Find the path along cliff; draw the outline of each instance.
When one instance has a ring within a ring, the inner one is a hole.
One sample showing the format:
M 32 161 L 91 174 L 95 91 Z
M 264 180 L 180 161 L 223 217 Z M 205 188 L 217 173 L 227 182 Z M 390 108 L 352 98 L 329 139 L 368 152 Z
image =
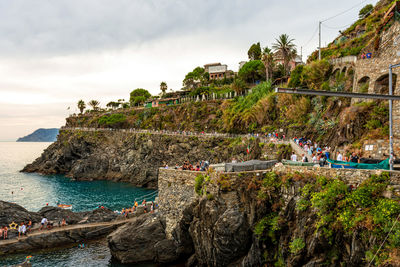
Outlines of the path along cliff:
M 44 174 L 64 174 L 74 179 L 81 180 L 103 180 L 126 181 L 140 187 L 157 188 L 157 176 L 159 167 L 167 165 L 172 168 L 177 164 L 181 166 L 186 160 L 195 165 L 203 159 L 211 163 L 229 162 L 234 158 L 241 160 L 263 158 L 264 154 L 259 139 L 251 137 L 199 136 L 173 135 L 164 134 L 140 133 L 121 130 L 110 131 L 98 130 L 94 131 L 82 130 L 65 130 L 61 129 L 57 141 L 48 147 L 39 158 L 32 163 L 27 165 L 22 171 L 27 172 L 36 172 Z M 283 147 L 280 154 L 289 153 Z M 273 158 L 280 157 L 274 153 Z M 249 147 L 250 154 L 246 154 Z M 271 150 L 268 146 L 266 150 Z

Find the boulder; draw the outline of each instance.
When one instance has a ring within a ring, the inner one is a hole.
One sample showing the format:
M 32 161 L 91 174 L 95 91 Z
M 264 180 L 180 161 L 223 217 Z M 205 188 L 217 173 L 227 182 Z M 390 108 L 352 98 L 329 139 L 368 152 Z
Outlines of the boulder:
M 30 212 L 21 206 L 17 204 L 12 203 L 3 201 L 0 201 L 0 227 L 8 225 L 13 222 L 18 223 L 23 222 L 27 222 L 30 220 L 34 223 L 40 222 L 41 218 L 39 214 L 35 212 Z
M 115 220 L 118 216 L 118 214 L 111 210 L 107 208 L 99 208 L 94 210 L 80 213 L 82 217 L 79 223 L 88 223 L 103 222 L 107 222 Z
M 65 219 L 67 224 L 75 224 L 82 220 L 82 216 L 78 213 L 75 213 L 70 210 L 63 209 L 58 207 L 48 206 L 41 208 L 38 213 L 39 213 L 41 217 L 44 217 L 53 222 L 57 224 L 63 220 L 61 219 Z
M 171 240 L 166 240 L 163 224 L 159 217 L 153 214 L 146 214 L 136 218 L 135 220 L 119 228 L 107 237 L 112 256 L 123 263 L 127 263 L 134 264 L 146 262 L 154 262 L 167 263 L 177 260 L 176 249 L 175 243 Z

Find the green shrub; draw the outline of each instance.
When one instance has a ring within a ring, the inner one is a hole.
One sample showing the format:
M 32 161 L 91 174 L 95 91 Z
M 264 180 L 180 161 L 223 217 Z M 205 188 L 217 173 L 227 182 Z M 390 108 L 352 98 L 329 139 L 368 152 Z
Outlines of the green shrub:
M 195 181 L 195 191 L 198 195 L 202 195 L 203 193 L 204 176 L 200 174 L 196 176 Z
M 305 246 L 305 243 L 303 239 L 301 238 L 297 238 L 293 240 L 289 245 L 290 250 L 292 254 L 297 254 L 301 252 Z
M 98 120 L 99 125 L 105 126 L 116 127 L 120 127 L 125 123 L 127 119 L 125 115 L 123 114 L 118 113 L 114 114 L 101 116 Z

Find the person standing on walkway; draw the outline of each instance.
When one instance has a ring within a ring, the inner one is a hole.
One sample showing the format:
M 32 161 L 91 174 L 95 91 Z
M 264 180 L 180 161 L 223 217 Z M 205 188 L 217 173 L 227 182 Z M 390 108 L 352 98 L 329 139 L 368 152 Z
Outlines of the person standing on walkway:
M 30 219 L 27 225 L 27 230 L 30 234 L 32 226 L 32 222 Z
M 24 223 L 22 221 L 18 229 L 18 239 L 19 239 L 21 235 L 25 235 L 26 231 L 26 227 Z
M 3 239 L 8 239 L 8 229 L 6 225 L 3 229 Z
M 47 218 L 43 217 L 41 221 L 41 225 L 39 229 L 40 230 L 42 230 L 48 222 Z
M 296 163 L 297 159 L 297 156 L 294 151 L 291 156 L 291 161 L 295 161 Z
M 337 160 L 339 161 L 343 161 L 343 157 L 341 153 L 339 151 L 338 153 Z
M 360 163 L 360 160 L 358 156 L 355 152 L 353 152 L 350 158 L 350 161 L 354 163 Z

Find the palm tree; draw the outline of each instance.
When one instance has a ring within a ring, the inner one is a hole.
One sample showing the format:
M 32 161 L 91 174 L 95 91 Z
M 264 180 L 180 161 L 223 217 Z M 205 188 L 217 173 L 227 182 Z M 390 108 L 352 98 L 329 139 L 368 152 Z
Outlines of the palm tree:
M 100 102 L 96 100 L 90 100 L 92 101 L 88 102 L 88 105 L 92 107 L 94 111 L 97 111 L 99 106 Z
M 80 113 L 81 115 L 86 107 L 86 105 L 84 101 L 83 100 L 79 100 L 77 104 L 79 111 L 80 109 Z
M 239 78 L 235 78 L 232 84 L 231 83 L 231 88 L 238 94 L 236 95 L 241 95 L 246 91 L 247 87 L 246 83 L 241 79 Z
M 262 54 L 262 58 L 261 58 L 265 66 L 266 70 L 266 78 L 267 82 L 271 77 L 272 79 L 272 75 L 270 77 L 270 73 L 272 74 L 272 70 L 274 65 L 274 61 L 272 49 L 268 48 L 270 47 L 265 47 Z
M 166 92 L 168 87 L 166 82 L 162 81 L 164 82 L 161 82 L 160 87 L 160 91 L 161 89 L 163 96 Z
M 286 34 L 281 34 L 277 40 L 276 38 L 276 43 L 273 44 L 272 47 L 275 51 L 281 54 L 283 58 L 284 64 L 283 63 L 284 69 L 284 74 L 287 75 L 288 73 L 288 66 L 291 59 L 295 58 L 296 54 L 295 44 L 293 43 L 294 39 L 290 39 L 288 35 Z

